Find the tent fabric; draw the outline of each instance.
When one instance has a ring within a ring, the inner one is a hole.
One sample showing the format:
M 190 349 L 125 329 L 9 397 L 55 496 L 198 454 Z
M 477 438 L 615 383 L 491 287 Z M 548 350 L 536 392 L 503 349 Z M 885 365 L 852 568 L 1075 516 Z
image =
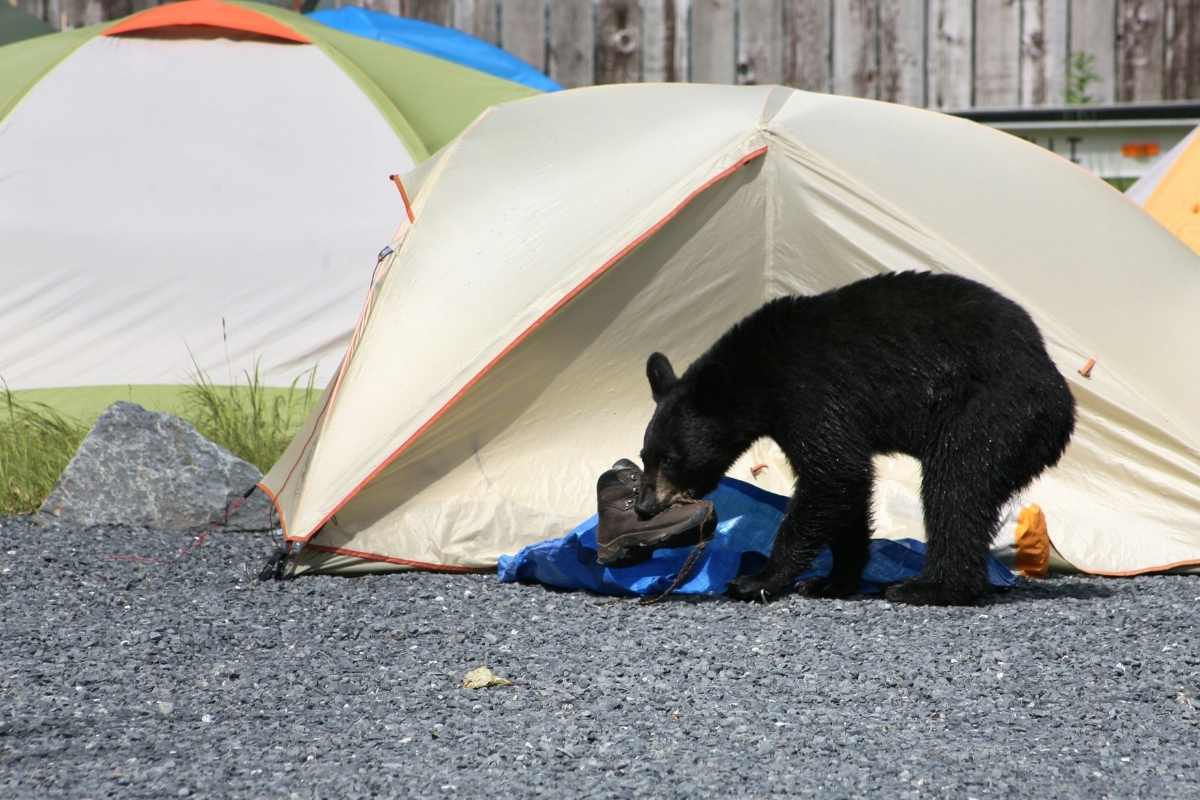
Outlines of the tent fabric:
M 13 387 L 187 383 L 193 354 L 199 367 L 215 378 L 232 380 L 226 362 L 249 370 L 260 355 L 267 377 L 287 382 L 317 364 L 325 376 L 336 366 L 367 283 L 374 254 L 391 235 L 398 198 L 384 177 L 395 164 L 412 165 L 413 159 L 366 97 L 315 48 L 215 40 L 167 40 L 96 37 L 43 79 L 1 129 L 0 169 L 13 175 L 0 189 L 0 220 L 12 280 L 24 290 L 5 296 L 0 322 L 3 374 Z M 280 119 L 315 142 L 355 141 L 332 160 L 310 145 L 290 146 L 279 134 Z M 221 120 L 236 125 L 234 136 L 196 136 Z M 87 153 L 77 154 L 81 129 L 90 129 Z M 122 124 L 96 126 L 89 121 L 107 117 Z M 113 92 L 113 85 L 138 86 L 138 92 Z
M 0 46 L 52 33 L 54 29 L 50 24 L 20 8 L 4 3 L 0 3 Z
M 284 22 L 291 28 L 306 36 L 357 83 L 360 89 L 372 99 L 405 140 L 400 127 L 410 128 L 415 132 L 420 148 L 409 147 L 419 162 L 437 151 L 456 136 L 487 107 L 537 94 L 529 87 L 422 53 L 345 33 L 275 6 L 240 1 L 236 3 Z
M 557 588 L 623 596 L 656 596 L 669 589 L 691 552 L 691 547 L 657 549 L 646 562 L 624 567 L 606 567 L 596 562 L 598 518 L 595 514 L 561 538 L 529 545 L 514 555 L 502 555 L 497 562 L 500 582 L 539 583 Z M 735 479 L 725 478 L 714 492 L 705 497 L 714 503 L 718 520 L 715 533 L 684 582 L 673 593 L 689 595 L 723 595 L 730 582 L 740 574 L 751 574 L 764 567 L 787 504 L 787 498 Z M 919 575 L 924 563 L 925 543 L 911 539 L 871 539 L 869 559 L 862 576 L 861 592 L 876 595 L 885 587 Z M 806 571 L 796 578 L 798 583 L 830 574 L 833 556 L 826 548 Z M 991 556 L 988 561 L 989 580 L 994 587 L 1010 587 L 1017 582 L 1013 573 Z
M 488 106 L 531 95 L 529 88 L 414 52 L 343 34 L 281 9 L 208 0 L 190 0 L 136 14 L 121 22 L 29 40 L 0 49 L 0 231 L 9 290 L 0 301 L 0 377 L 14 390 L 147 386 L 188 384 L 197 368 L 219 383 L 238 382 L 258 370 L 262 384 L 279 387 L 312 379 L 321 387 L 339 364 L 381 248 L 390 241 L 402 202 L 388 176 L 424 160 Z M 233 27 L 256 34 L 248 38 L 230 33 Z
M 1194 129 L 1188 135 L 1160 159 L 1153 168 L 1126 190 L 1126 195 L 1139 205 L 1195 252 L 1200 254 L 1200 137 L 1196 136 L 1200 129 Z
M 327 9 L 316 11 L 308 15 L 311 19 L 344 32 L 407 48 L 450 61 L 527 86 L 542 92 L 556 91 L 563 87 L 530 65 L 501 49 L 460 31 L 420 20 L 405 18 L 382 12 L 358 7 L 347 6 L 337 9 Z
M 486 568 L 530 543 L 562 536 L 594 511 L 595 477 L 617 459 L 637 452 L 653 406 L 643 372 L 647 353 L 660 349 L 682 369 L 737 320 L 776 295 L 817 292 L 890 270 L 919 269 L 963 274 L 1004 292 L 1031 311 L 1080 406 L 1076 435 L 1062 462 L 1015 499 L 1013 509 L 1035 502 L 1043 510 L 1054 551 L 1080 570 L 1126 574 L 1200 563 L 1200 422 L 1193 412 L 1200 397 L 1200 376 L 1186 369 L 1197 326 L 1200 274 L 1188 249 L 1100 180 L 1016 137 L 931 111 L 768 86 L 639 85 L 599 87 L 540 96 L 490 109 L 408 181 L 415 221 L 403 220 L 364 311 L 362 332 L 308 428 L 262 482 L 277 501 L 290 542 L 307 542 L 298 564 L 329 569 L 430 565 L 446 568 Z M 919 463 L 904 457 L 879 457 L 874 503 L 877 536 L 922 539 Z M 762 440 L 734 464 L 728 475 L 780 494 L 791 493 L 792 474 L 777 446 Z M 1003 541 L 1014 541 L 1015 512 L 1005 517 Z M 1077 370 L 1095 357 L 1089 378 Z

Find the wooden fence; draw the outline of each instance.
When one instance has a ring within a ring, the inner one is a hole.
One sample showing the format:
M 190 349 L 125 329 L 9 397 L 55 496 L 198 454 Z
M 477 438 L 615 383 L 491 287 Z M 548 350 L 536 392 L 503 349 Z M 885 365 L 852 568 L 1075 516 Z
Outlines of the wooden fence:
M 1062 105 L 1068 102 L 1152 102 L 1200 97 L 1200 0 L 574 0 L 362 0 L 359 5 L 452 26 L 497 44 L 544 71 L 565 86 L 632 81 L 692 81 L 730 83 L 774 83 L 938 108 Z M 16 4 L 61 27 L 75 27 L 121 16 L 154 4 L 154 0 L 0 0 Z M 340 0 L 323 0 L 322 7 L 341 5 Z

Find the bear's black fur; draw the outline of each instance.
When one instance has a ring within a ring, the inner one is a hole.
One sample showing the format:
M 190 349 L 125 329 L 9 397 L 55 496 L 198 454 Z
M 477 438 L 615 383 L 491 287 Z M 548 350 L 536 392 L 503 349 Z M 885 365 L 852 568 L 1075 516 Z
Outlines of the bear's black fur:
M 733 326 L 678 379 L 665 355 L 651 355 L 646 369 L 656 406 L 644 437 L 644 474 L 637 501 L 639 513 L 651 516 L 681 494 L 705 495 L 754 440 L 767 435 L 779 444 L 799 477 L 766 568 L 759 574 L 737 578 L 728 593 L 743 600 L 781 595 L 827 544 L 833 552 L 831 576 L 804 585 L 805 593 L 839 598 L 856 592 L 868 553 L 873 454 L 902 453 L 918 458 L 923 468 L 922 495 L 928 546 L 923 574 L 888 591 L 888 597 L 908 604 L 969 604 L 988 589 L 986 558 L 1005 502 L 1061 456 L 1074 429 L 1074 401 L 1065 381 L 1048 356 L 1040 332 L 1024 309 L 988 287 L 958 276 L 905 272 L 868 278 L 818 295 L 774 299 Z

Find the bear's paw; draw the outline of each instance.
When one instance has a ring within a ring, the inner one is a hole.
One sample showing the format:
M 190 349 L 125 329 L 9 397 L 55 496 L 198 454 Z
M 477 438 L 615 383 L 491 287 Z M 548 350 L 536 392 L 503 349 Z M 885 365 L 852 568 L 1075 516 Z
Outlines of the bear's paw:
M 725 594 L 735 599 L 746 601 L 768 602 L 778 599 L 788 593 L 791 581 L 765 573 L 754 575 L 741 576 L 730 582 Z
M 971 605 L 983 594 L 982 590 L 974 587 L 941 582 L 935 582 L 917 578 L 888 587 L 885 591 L 886 600 L 910 605 L 955 606 Z

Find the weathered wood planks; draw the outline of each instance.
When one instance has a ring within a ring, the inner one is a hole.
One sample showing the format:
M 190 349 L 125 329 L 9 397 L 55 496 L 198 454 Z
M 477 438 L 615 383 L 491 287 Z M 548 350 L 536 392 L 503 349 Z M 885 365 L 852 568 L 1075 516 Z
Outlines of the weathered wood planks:
M 595 84 L 634 82 L 641 81 L 643 47 L 641 6 L 637 0 L 599 0 L 596 7 Z
M 785 0 L 784 11 L 784 83 L 798 88 L 815 91 L 829 91 L 831 87 L 832 63 L 830 58 L 832 34 L 833 0 Z
M 592 85 L 595 73 L 595 18 L 592 0 L 557 0 L 550 6 L 548 75 L 565 88 Z
M 544 70 L 547 45 L 546 14 L 546 6 L 544 0 L 504 0 L 500 7 L 500 45 L 510 53 L 540 70 Z
M 691 7 L 691 80 L 706 83 L 734 83 L 736 75 L 735 54 L 736 50 L 735 27 L 735 0 L 693 0 Z
M 738 50 L 736 69 L 737 82 L 744 84 L 773 84 L 782 82 L 784 74 L 784 0 L 742 0 L 738 28 L 739 35 L 737 44 Z
M 568 87 L 627 81 L 688 81 L 728 83 L 776 83 L 943 109 L 963 109 L 974 106 L 1051 106 L 1067 103 L 1144 102 L 1200 98 L 1200 0 L 349 0 L 360 5 L 456 28 L 503 47 Z M 60 27 L 72 28 L 111 19 L 155 5 L 158 0 L 0 0 L 10 2 Z
M 880 0 L 878 19 L 879 79 L 878 98 L 886 101 L 921 106 L 926 104 L 926 15 L 928 4 L 925 0 Z

